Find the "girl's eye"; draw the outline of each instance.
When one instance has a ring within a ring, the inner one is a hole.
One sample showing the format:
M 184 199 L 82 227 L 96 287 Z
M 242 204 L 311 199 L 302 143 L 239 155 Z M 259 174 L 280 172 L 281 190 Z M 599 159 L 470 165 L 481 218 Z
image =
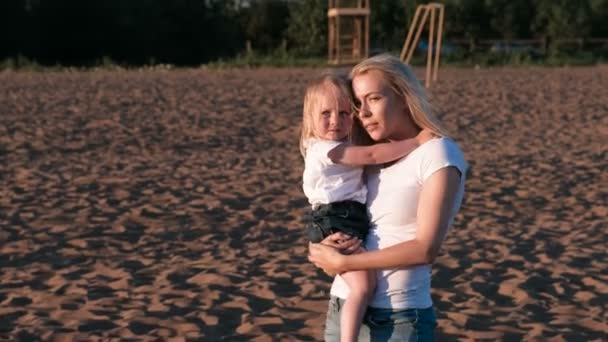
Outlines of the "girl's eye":
M 330 111 L 324 111 L 320 114 L 325 117 L 327 116 L 330 116 Z
M 350 116 L 350 112 L 346 111 L 340 111 L 339 115 L 340 114 L 342 116 Z

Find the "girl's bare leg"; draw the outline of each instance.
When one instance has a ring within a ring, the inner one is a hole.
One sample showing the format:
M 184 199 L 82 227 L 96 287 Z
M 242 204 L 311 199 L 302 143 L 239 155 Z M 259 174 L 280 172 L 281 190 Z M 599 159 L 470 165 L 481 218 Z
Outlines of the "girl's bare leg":
M 341 342 L 356 342 L 358 338 L 360 327 L 369 301 L 374 292 L 376 279 L 374 271 L 361 270 L 348 272 L 341 274 L 341 276 L 349 286 L 350 292 L 342 308 L 340 323 L 340 338 Z

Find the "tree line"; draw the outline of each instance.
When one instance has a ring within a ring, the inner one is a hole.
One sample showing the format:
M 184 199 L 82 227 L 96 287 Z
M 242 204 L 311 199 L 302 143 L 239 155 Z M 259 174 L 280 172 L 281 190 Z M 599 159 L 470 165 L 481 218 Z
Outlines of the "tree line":
M 325 56 L 327 49 L 327 0 L 102 0 L 1 0 L 0 5 L 0 59 L 15 58 L 21 56 L 44 65 L 93 65 L 105 57 L 121 64 L 130 65 L 165 63 L 180 65 L 197 65 L 223 58 L 229 58 L 253 50 L 260 53 L 269 53 L 281 49 L 297 57 Z M 608 0 L 440 0 L 446 7 L 444 39 L 466 40 L 473 49 L 478 41 L 490 39 L 508 40 L 521 39 L 541 39 L 546 42 L 550 51 L 557 51 L 559 39 L 608 38 Z M 403 43 L 417 6 L 425 2 L 418 0 L 371 0 L 370 36 L 372 49 L 397 52 Z

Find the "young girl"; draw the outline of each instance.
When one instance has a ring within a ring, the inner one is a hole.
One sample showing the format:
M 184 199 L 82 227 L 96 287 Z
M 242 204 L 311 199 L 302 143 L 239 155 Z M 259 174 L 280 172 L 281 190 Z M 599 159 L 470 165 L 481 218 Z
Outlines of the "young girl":
M 319 242 L 332 233 L 339 232 L 364 240 L 369 227 L 366 205 L 367 191 L 363 177 L 363 166 L 367 164 L 383 164 L 402 158 L 419 146 L 423 134 L 416 138 L 390 143 L 381 143 L 369 146 L 356 146 L 352 144 L 353 116 L 353 99 L 347 79 L 335 74 L 324 74 L 309 85 L 304 98 L 302 131 L 300 141 L 300 149 L 305 161 L 305 167 L 303 175 L 303 190 L 313 208 L 307 225 L 308 235 L 311 242 Z M 341 341 L 356 341 L 368 301 L 375 288 L 375 275 L 369 271 L 352 271 L 340 275 L 348 284 L 350 291 L 347 299 L 344 304 L 340 320 L 341 330 Z

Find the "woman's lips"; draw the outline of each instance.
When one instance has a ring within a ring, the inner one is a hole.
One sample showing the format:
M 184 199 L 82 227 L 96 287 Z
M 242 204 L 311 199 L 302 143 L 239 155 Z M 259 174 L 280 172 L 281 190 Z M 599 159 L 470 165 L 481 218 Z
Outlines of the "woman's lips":
M 378 124 L 376 123 L 370 123 L 372 124 L 368 124 L 364 126 L 364 127 L 366 131 L 370 131 L 375 130 L 378 126 Z

